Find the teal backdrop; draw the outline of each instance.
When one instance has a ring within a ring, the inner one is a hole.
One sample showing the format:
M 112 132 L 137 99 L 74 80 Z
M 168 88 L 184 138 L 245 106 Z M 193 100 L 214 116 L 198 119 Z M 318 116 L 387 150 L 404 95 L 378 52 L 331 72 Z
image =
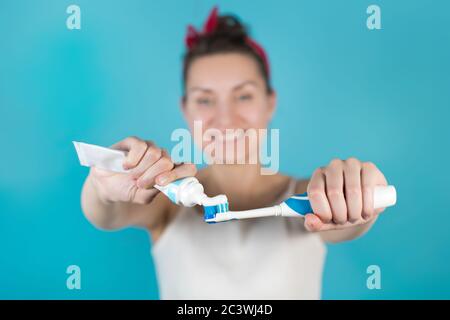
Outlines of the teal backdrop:
M 279 97 L 278 110 L 271 127 L 280 129 L 280 171 L 300 177 L 308 177 L 316 167 L 326 164 L 334 157 L 345 158 L 351 156 L 375 162 L 398 191 L 398 204 L 385 212 L 370 232 L 362 238 L 352 242 L 329 246 L 323 282 L 323 299 L 357 299 L 450 298 L 450 225 L 449 194 L 450 45 L 450 1 L 421 1 L 344 0 L 338 1 L 237 1 L 128 1 L 98 0 L 48 1 L 0 0 L 0 131 L 2 135 L 0 166 L 0 299 L 77 299 L 159 299 L 149 236 L 139 228 L 105 233 L 87 223 L 80 209 L 80 189 L 89 169 L 79 166 L 71 141 L 75 139 L 107 146 L 131 134 L 148 138 L 167 148 L 174 146 L 169 137 L 173 129 L 185 126 L 178 104 L 181 92 L 180 70 L 186 24 L 200 26 L 212 6 L 218 2 L 221 12 L 235 13 L 251 26 L 252 34 L 268 50 L 273 71 L 273 82 Z M 382 30 L 370 30 L 366 27 L 367 7 L 372 4 L 380 5 Z M 66 9 L 72 3 L 81 7 L 81 30 L 68 30 Z M 70 264 L 81 267 L 81 290 L 68 290 L 66 269 Z M 366 285 L 368 265 L 378 265 L 381 269 L 381 290 L 369 290 Z

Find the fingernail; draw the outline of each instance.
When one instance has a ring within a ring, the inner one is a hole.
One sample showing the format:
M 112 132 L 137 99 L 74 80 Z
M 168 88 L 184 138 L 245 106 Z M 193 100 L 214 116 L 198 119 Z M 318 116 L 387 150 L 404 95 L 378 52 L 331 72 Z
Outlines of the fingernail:
M 158 178 L 159 183 L 160 185 L 164 185 L 168 180 L 167 176 L 162 176 Z

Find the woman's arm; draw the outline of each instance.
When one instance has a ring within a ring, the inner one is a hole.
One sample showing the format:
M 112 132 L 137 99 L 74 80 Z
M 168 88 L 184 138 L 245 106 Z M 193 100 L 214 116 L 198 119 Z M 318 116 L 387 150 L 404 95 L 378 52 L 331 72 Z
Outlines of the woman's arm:
M 85 182 L 82 190 L 81 201 L 82 209 L 85 216 L 93 225 L 100 229 L 107 230 L 116 230 L 131 226 L 143 227 L 149 230 L 154 230 L 161 224 L 168 211 L 168 200 L 160 196 L 156 196 L 154 200 L 148 204 L 139 204 L 127 202 L 113 202 L 101 198 L 97 190 L 93 184 L 92 177 L 89 175 Z

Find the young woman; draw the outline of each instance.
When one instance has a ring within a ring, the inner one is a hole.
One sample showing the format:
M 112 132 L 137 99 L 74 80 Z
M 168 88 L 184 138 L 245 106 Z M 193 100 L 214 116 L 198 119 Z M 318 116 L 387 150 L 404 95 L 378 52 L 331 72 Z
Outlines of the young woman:
M 235 164 L 238 158 L 247 159 L 257 151 L 247 148 L 244 154 L 231 156 L 234 164 L 213 164 L 198 172 L 193 164 L 175 164 L 166 151 L 161 149 L 153 142 L 135 137 L 129 137 L 112 146 L 129 152 L 123 167 L 132 171 L 123 175 L 92 168 L 82 190 L 82 208 L 87 218 L 97 227 L 112 230 L 134 225 L 147 229 L 153 241 L 152 252 L 157 270 L 161 298 L 166 299 L 240 299 L 316 299 L 320 298 L 322 272 L 325 255 L 324 242 L 339 242 L 354 239 L 367 231 L 382 210 L 373 210 L 372 188 L 377 185 L 387 185 L 386 179 L 373 163 L 350 158 L 345 160 L 333 159 L 330 163 L 315 170 L 310 179 L 299 180 L 280 174 L 262 175 L 260 163 Z M 192 131 L 195 121 L 201 121 L 203 130 L 214 128 L 224 133 L 229 129 L 253 130 L 267 128 L 276 108 L 276 94 L 270 83 L 269 65 L 265 52 L 249 35 L 239 20 L 232 16 L 219 16 L 215 8 L 211 13 L 202 32 L 189 28 L 183 74 L 184 86 L 181 109 Z M 164 185 L 181 177 L 196 176 L 203 185 L 208 195 L 227 194 L 231 210 L 243 210 L 276 204 L 293 194 L 308 191 L 313 211 L 304 218 L 262 218 L 234 221 L 210 225 L 203 221 L 201 208 L 188 208 L 176 206 L 152 186 L 156 184 Z M 204 147 L 213 142 L 203 137 L 197 143 Z M 245 135 L 230 138 L 236 143 Z

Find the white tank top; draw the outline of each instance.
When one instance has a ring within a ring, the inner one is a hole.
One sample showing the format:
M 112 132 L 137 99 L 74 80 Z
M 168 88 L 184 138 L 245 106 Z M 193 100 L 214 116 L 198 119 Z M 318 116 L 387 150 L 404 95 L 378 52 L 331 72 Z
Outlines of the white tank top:
M 202 216 L 191 208 L 182 207 L 174 219 L 166 228 L 151 249 L 156 269 L 161 299 L 320 299 L 323 266 L 326 252 L 326 248 L 318 234 L 309 233 L 304 227 L 302 218 L 267 217 L 208 224 L 203 221 Z M 292 179 L 289 187 L 277 203 L 294 194 L 296 180 Z

